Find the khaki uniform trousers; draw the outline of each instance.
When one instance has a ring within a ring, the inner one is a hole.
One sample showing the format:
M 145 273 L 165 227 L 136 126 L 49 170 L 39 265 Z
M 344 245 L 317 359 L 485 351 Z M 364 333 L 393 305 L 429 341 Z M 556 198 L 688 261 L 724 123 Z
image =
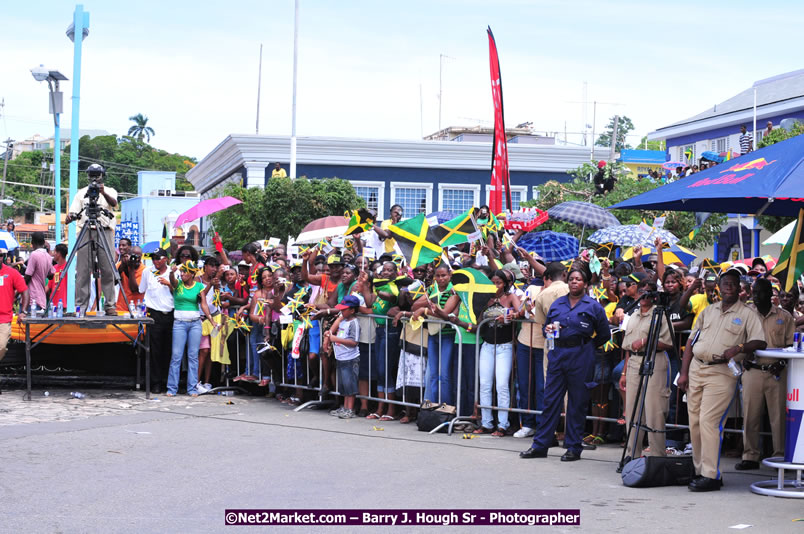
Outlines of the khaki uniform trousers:
M 736 397 L 737 389 L 737 379 L 726 364 L 706 365 L 693 356 L 690 367 L 687 397 L 690 431 L 693 453 L 693 458 L 696 474 L 713 479 L 720 479 L 719 467 L 723 428 L 730 406 Z
M 10 338 L 11 330 L 11 323 L 4 323 L 0 325 L 0 361 L 4 358 L 7 352 L 8 343 Z
M 669 406 L 670 387 L 671 381 L 669 359 L 665 351 L 657 352 L 655 358 L 654 372 L 652 376 L 644 378 L 648 380 L 641 423 L 658 432 L 648 432 L 648 440 L 650 449 L 648 456 L 666 456 L 666 437 L 664 432 Z M 626 428 L 631 428 L 631 419 L 635 403 L 639 394 L 640 370 L 644 357 L 633 354 L 629 358 L 626 373 L 626 397 L 625 404 Z M 634 428 L 628 441 L 626 455 L 635 458 L 642 456 L 642 445 L 646 431 L 641 428 L 637 437 L 635 451 L 631 450 Z
M 770 372 L 753 368 L 744 372 L 742 376 L 742 383 L 743 387 L 742 398 L 744 424 L 743 429 L 744 443 L 743 460 L 760 461 L 759 437 L 764 407 L 767 406 L 771 427 L 774 452 L 772 456 L 784 456 L 787 373 L 787 368 L 782 372 L 778 382 Z M 775 362 L 775 359 L 758 358 L 758 363 L 764 365 Z

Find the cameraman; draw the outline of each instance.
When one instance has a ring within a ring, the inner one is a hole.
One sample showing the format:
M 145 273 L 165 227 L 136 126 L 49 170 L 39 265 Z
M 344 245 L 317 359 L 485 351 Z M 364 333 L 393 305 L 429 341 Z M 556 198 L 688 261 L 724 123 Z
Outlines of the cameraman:
M 117 193 L 113 188 L 104 187 L 105 171 L 101 165 L 91 164 L 86 171 L 90 182 L 89 186 L 79 189 L 71 204 L 65 223 L 76 221 L 79 234 L 88 220 L 87 209 L 90 204 L 90 189 L 98 190 L 97 205 L 100 209 L 97 219 L 97 230 L 89 232 L 88 239 L 98 241 L 102 238 L 110 255 L 114 248 L 114 235 L 115 219 L 111 210 L 117 206 Z M 76 305 L 87 311 L 89 303 L 91 271 L 90 244 L 86 241 L 78 245 L 85 245 L 77 252 L 78 261 L 76 273 Z M 114 267 L 106 253 L 101 250 L 99 245 L 97 251 L 97 260 L 101 275 L 102 291 L 106 299 L 105 309 L 106 315 L 117 315 L 114 299 Z

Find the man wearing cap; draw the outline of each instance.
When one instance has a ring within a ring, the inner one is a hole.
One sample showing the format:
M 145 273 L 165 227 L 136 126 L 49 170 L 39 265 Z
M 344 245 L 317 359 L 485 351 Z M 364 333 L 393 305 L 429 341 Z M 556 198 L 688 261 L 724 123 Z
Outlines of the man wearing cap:
M 142 271 L 138 287 L 138 293 L 143 294 L 148 316 L 155 321 L 150 331 L 151 383 L 151 391 L 159 394 L 162 384 L 167 382 L 169 365 L 171 357 L 172 347 L 173 312 L 174 306 L 172 289 L 170 285 L 167 254 L 165 250 L 159 249 L 151 255 L 153 269 L 146 269 Z
M 721 473 L 719 469 L 723 422 L 737 393 L 738 378 L 727 365 L 729 361 L 741 355 L 752 355 L 755 351 L 765 349 L 766 344 L 759 315 L 739 300 L 740 270 L 730 269 L 721 275 L 719 286 L 722 300 L 706 307 L 700 314 L 686 345 L 677 387 L 687 392 L 690 431 L 696 476 L 689 485 L 689 490 L 698 492 L 719 490 L 722 485 Z
M 741 461 L 735 465 L 735 469 L 740 470 L 758 469 L 760 456 L 759 435 L 764 409 L 766 405 L 771 425 L 774 452 L 772 456 L 784 456 L 785 408 L 787 382 L 785 360 L 756 356 L 744 362 L 745 371 L 742 377 L 742 394 L 744 449 Z M 761 318 L 762 326 L 768 348 L 783 348 L 793 344 L 795 325 L 793 317 L 786 311 L 771 304 L 771 283 L 766 279 L 760 278 L 752 286 L 752 296 L 754 305 Z

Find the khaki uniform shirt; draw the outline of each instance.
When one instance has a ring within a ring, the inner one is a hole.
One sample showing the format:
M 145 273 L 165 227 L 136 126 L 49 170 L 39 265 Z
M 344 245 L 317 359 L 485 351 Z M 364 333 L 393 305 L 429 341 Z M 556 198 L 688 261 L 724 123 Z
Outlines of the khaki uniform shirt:
M 761 320 L 763 331 L 767 344 L 767 348 L 784 348 L 792 345 L 795 331 L 795 321 L 789 312 L 776 306 L 771 306 L 770 310 L 766 316 L 762 316 L 756 308 L 751 307 L 756 310 Z M 761 364 L 769 364 L 778 361 L 774 358 L 763 358 L 757 357 L 756 360 Z
M 89 200 L 87 197 L 88 186 L 78 190 L 70 206 L 69 212 L 77 214 L 89 205 Z M 114 229 L 115 225 L 115 220 L 108 217 L 102 213 L 97 217 L 101 227 L 105 229 Z M 100 194 L 98 198 L 98 206 L 111 212 L 113 209 L 109 204 L 103 194 Z M 83 211 L 76 223 L 79 231 L 82 229 L 87 219 L 86 212 Z M 112 198 L 117 199 L 117 191 L 109 186 L 104 185 L 104 192 Z
M 757 312 L 739 301 L 735 302 L 726 312 L 722 311 L 723 301 L 711 304 L 704 309 L 699 316 L 694 330 L 691 335 L 699 337 L 692 348 L 693 356 L 708 363 L 721 355 L 729 348 L 755 340 L 764 341 L 765 337 L 763 332 L 761 317 Z
M 637 351 L 633 348 L 633 344 L 639 340 L 647 339 L 649 332 L 652 315 L 655 305 L 643 314 L 641 307 L 637 307 L 628 320 L 623 341 L 622 348 L 631 352 L 644 352 L 647 347 L 643 346 Z M 661 319 L 660 337 L 659 341 L 672 346 L 672 335 L 664 315 Z
M 544 287 L 531 285 L 525 289 L 525 309 L 530 313 L 530 317 L 521 323 L 521 328 L 518 337 L 518 343 L 529 347 L 540 348 L 544 348 L 544 337 L 542 329 L 544 325 L 535 322 L 532 312 L 532 307 L 535 303 L 537 297 L 544 289 Z
M 533 308 L 533 320 L 538 326 L 540 332 L 547 319 L 547 315 L 553 303 L 560 297 L 568 294 L 569 290 L 567 284 L 562 281 L 553 281 L 549 286 L 544 289 L 537 295 Z M 541 345 L 536 344 L 534 348 L 544 348 L 544 340 L 542 336 Z

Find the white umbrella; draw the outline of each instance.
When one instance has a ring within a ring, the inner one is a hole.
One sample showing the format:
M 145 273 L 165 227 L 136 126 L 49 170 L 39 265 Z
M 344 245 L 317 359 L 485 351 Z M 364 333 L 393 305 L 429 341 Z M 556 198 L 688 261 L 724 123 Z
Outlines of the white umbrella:
M 0 248 L 3 248 L 9 251 L 19 247 L 18 243 L 12 236 L 9 232 L 5 231 L 0 231 Z
M 797 221 L 795 220 L 790 223 L 772 235 L 761 244 L 765 245 L 778 244 L 783 245 L 787 244 L 794 229 Z
M 307 244 L 316 243 L 325 238 L 344 234 L 348 228 L 347 221 L 343 216 L 328 216 L 313 221 L 304 227 L 302 231 L 296 239 L 296 243 L 301 244 Z

